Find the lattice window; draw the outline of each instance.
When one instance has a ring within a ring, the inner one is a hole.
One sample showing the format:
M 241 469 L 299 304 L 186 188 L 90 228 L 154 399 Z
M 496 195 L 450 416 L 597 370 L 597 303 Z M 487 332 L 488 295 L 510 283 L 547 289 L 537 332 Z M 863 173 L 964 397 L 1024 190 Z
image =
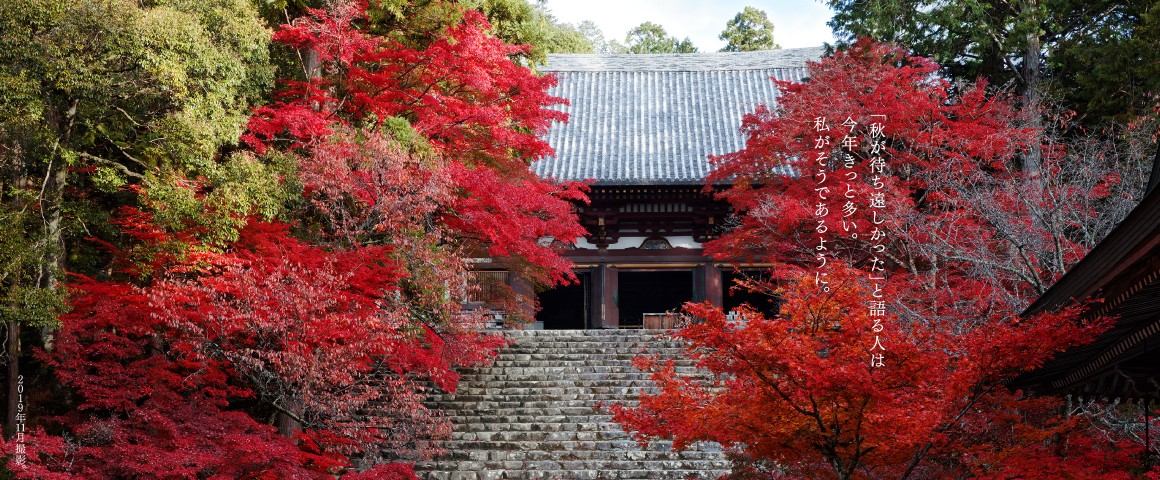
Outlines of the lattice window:
M 494 303 L 495 300 L 501 298 L 508 289 L 508 280 L 509 272 L 505 271 L 491 270 L 470 271 L 471 276 L 468 303 Z
M 557 239 L 552 241 L 550 248 L 557 251 L 567 251 L 574 250 L 576 247 L 574 243 L 567 243 Z
M 649 250 L 664 250 L 673 248 L 666 238 L 660 237 L 651 237 L 644 240 L 639 248 Z

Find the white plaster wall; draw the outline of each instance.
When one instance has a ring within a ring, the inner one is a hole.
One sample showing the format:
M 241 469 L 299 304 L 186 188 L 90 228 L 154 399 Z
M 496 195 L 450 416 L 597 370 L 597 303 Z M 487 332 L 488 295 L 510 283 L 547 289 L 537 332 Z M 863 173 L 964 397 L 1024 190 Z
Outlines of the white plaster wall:
M 645 239 L 651 237 L 622 237 L 615 243 L 609 245 L 608 249 L 612 250 L 632 248 L 639 248 Z M 694 241 L 693 237 L 689 236 L 665 236 L 673 248 L 701 248 L 702 244 Z M 596 249 L 597 246 L 588 242 L 584 237 L 576 240 L 576 247 L 579 249 Z

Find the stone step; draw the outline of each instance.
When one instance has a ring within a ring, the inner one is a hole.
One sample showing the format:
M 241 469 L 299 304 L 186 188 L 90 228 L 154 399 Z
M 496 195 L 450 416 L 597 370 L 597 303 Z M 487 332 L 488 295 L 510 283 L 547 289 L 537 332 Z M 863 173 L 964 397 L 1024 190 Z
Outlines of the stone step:
M 545 409 L 565 409 L 588 408 L 586 415 L 595 415 L 609 412 L 613 405 L 621 405 L 635 407 L 639 400 L 631 399 L 604 400 L 600 399 L 581 399 L 579 400 L 566 400 L 554 401 L 547 406 L 539 406 L 538 401 L 517 400 L 505 402 L 489 400 L 485 406 L 470 402 L 440 403 L 425 404 L 429 410 L 442 410 L 446 416 L 464 417 L 469 416 L 488 416 L 492 417 L 507 415 L 500 411 L 541 409 L 542 413 L 532 415 L 543 416 L 571 415 L 575 414 L 549 413 Z M 523 413 L 511 413 L 515 416 L 523 415 Z
M 530 393 L 526 395 L 508 395 L 500 394 L 468 395 L 445 401 L 428 401 L 425 405 L 442 409 L 451 410 L 473 409 L 479 411 L 492 411 L 500 409 L 523 408 L 545 408 L 588 407 L 593 409 L 620 403 L 634 405 L 638 402 L 640 392 L 634 392 L 629 395 L 606 395 L 599 397 L 588 395 L 581 395 L 576 398 L 554 398 L 548 395 L 537 395 Z
M 639 355 L 624 355 L 612 353 L 590 354 L 579 354 L 567 351 L 549 352 L 538 349 L 528 349 L 536 351 L 529 353 L 516 353 L 510 350 L 496 359 L 496 362 L 511 362 L 522 363 L 530 361 L 555 361 L 584 362 L 598 364 L 608 361 L 630 362 Z M 677 363 L 692 362 L 692 360 L 682 359 L 676 359 Z
M 531 393 L 523 395 L 489 394 L 461 396 L 457 398 L 440 401 L 431 399 L 423 404 L 429 408 L 435 408 L 449 410 L 461 410 L 492 411 L 501 409 L 522 408 L 554 408 L 575 407 L 604 408 L 613 404 L 624 404 L 635 405 L 638 401 L 641 391 L 623 395 L 608 394 L 599 396 L 585 395 L 577 395 L 573 399 L 566 395 L 556 397 L 546 394 L 538 395 Z
M 535 388 L 538 384 L 550 388 L 566 388 L 570 387 L 577 388 L 646 388 L 655 386 L 651 380 L 645 379 L 618 379 L 612 380 L 606 379 L 602 380 L 584 379 L 560 380 L 561 379 L 541 380 L 533 379 L 503 380 L 489 379 L 484 383 L 480 381 L 479 377 L 474 377 L 465 387 L 488 388 Z
M 607 431 L 623 432 L 618 424 L 609 422 L 597 423 L 584 423 L 570 422 L 566 421 L 547 423 L 513 423 L 491 422 L 465 423 L 455 423 L 455 432 L 474 431 L 559 431 L 574 432 Z
M 475 384 L 486 384 L 493 381 L 516 382 L 540 382 L 544 381 L 561 382 L 575 382 L 579 385 L 586 385 L 578 382 L 591 382 L 594 386 L 598 382 L 611 385 L 621 381 L 630 382 L 651 382 L 650 374 L 638 372 L 634 373 L 623 372 L 617 373 L 603 373 L 575 374 L 566 376 L 560 375 L 540 374 L 532 372 L 524 374 L 474 374 L 461 378 L 461 382 L 469 382 Z
M 647 358 L 660 358 L 671 359 L 681 362 L 693 362 L 692 357 L 687 357 L 684 348 L 670 348 L 658 350 L 639 346 L 605 346 L 597 347 L 589 346 L 562 346 L 558 347 L 530 346 L 522 346 L 512 347 L 500 352 L 499 360 L 521 361 L 546 360 L 585 362 L 594 362 L 608 360 L 631 361 L 642 357 Z M 590 359 L 577 358 L 590 355 Z
M 520 395 L 535 394 L 558 395 L 563 394 L 620 395 L 639 394 L 642 387 L 626 386 L 615 385 L 602 387 L 586 386 L 555 380 L 554 385 L 539 387 L 529 387 L 499 386 L 494 383 L 488 384 L 460 384 L 455 393 L 431 393 L 432 397 L 449 398 L 453 395 L 498 395 L 509 394 Z M 650 383 L 646 388 L 655 387 Z
M 480 472 L 470 471 L 461 471 L 419 472 L 419 478 L 427 480 L 496 480 L 501 479 L 524 480 L 642 480 L 675 480 L 698 479 L 712 480 L 728 473 L 728 470 L 714 471 L 686 470 L 606 471 L 590 470 L 577 471 L 573 470 L 535 470 L 523 471 L 501 470 Z
M 539 371 L 535 369 L 522 369 L 514 372 L 510 369 L 487 372 L 465 373 L 460 376 L 459 385 L 476 386 L 482 386 L 486 387 L 489 383 L 480 383 L 498 379 L 504 379 L 512 381 L 517 381 L 527 379 L 560 381 L 571 380 L 600 380 L 604 379 L 615 380 L 628 380 L 647 379 L 651 378 L 651 373 L 630 368 L 620 370 L 587 372 L 561 372 Z M 683 375 L 702 376 L 700 371 L 689 369 L 682 372 L 679 368 L 677 372 Z
M 686 351 L 686 346 L 681 342 L 669 342 L 658 344 L 654 344 L 647 342 L 609 342 L 597 345 L 597 341 L 590 341 L 560 342 L 554 341 L 552 342 L 518 342 L 502 348 L 501 352 L 517 355 L 526 354 L 559 354 L 584 352 L 588 353 L 612 355 L 635 356 L 643 354 L 676 354 Z
M 464 413 L 462 411 L 457 414 L 446 414 L 446 418 L 453 423 L 482 423 L 531 424 L 550 425 L 559 423 L 602 424 L 617 425 L 611 421 L 613 416 L 605 414 L 577 415 L 542 415 L 538 414 L 524 415 L 496 415 L 488 413 L 480 413 L 476 412 Z
M 483 391 L 496 394 L 532 388 L 525 385 L 534 385 L 538 382 L 545 384 L 545 389 L 579 389 L 596 392 L 603 391 L 589 389 L 600 389 L 631 388 L 635 390 L 655 386 L 649 376 L 613 377 L 596 378 L 592 377 L 578 378 L 566 376 L 559 376 L 548 378 L 537 378 L 522 375 L 517 378 L 513 376 L 501 376 L 497 379 L 489 376 L 473 376 L 467 381 L 461 382 L 455 392 L 449 392 L 431 393 L 431 395 L 450 395 L 467 391 L 476 392 Z M 700 381 L 712 381 L 714 377 L 690 373 L 687 377 Z
M 544 355 L 558 357 L 584 355 L 598 355 L 605 356 L 620 360 L 631 361 L 640 357 L 647 357 L 674 358 L 683 354 L 676 350 L 671 351 L 653 352 L 630 348 L 623 348 L 611 350 L 603 348 L 570 348 L 549 349 L 532 347 L 525 349 L 520 349 L 509 352 L 513 357 L 519 355 Z M 515 359 L 507 356 L 501 356 L 500 359 Z
M 567 345 L 588 348 L 624 347 L 631 346 L 652 349 L 685 349 L 689 344 L 682 339 L 637 337 L 618 337 L 596 338 L 576 337 L 572 338 L 564 337 L 556 338 L 521 338 L 509 339 L 508 343 L 501 348 L 506 349 L 530 346 L 552 346 Z
M 531 441 L 494 441 L 472 440 L 448 440 L 443 444 L 446 451 L 467 450 L 531 451 L 558 452 L 568 452 L 576 450 L 601 451 L 645 451 L 668 452 L 672 450 L 670 441 L 657 441 L 649 443 L 646 447 L 642 447 L 634 440 L 626 438 L 623 439 L 584 441 L 571 440 L 551 442 Z M 711 452 L 722 452 L 722 446 L 710 443 L 698 443 L 685 447 L 688 451 Z
M 608 451 L 574 450 L 566 452 L 546 451 L 462 450 L 448 453 L 440 458 L 440 462 L 428 462 L 421 466 L 426 467 L 441 463 L 466 460 L 477 461 L 514 461 L 567 460 L 632 460 L 636 461 L 651 460 L 665 460 L 669 461 L 678 460 L 699 460 L 720 461 L 722 457 L 718 451 L 643 451 L 639 450 L 625 451 Z
M 468 403 L 489 401 L 512 402 L 547 401 L 564 401 L 587 400 L 609 403 L 615 403 L 633 400 L 641 394 L 643 390 L 629 389 L 625 392 L 609 393 L 595 393 L 575 392 L 567 393 L 562 389 L 556 392 L 537 392 L 520 389 L 514 389 L 503 391 L 481 389 L 468 393 L 446 394 L 437 394 L 430 397 L 431 401 L 437 404 Z M 657 389 L 651 389 L 651 393 L 655 393 Z
M 505 347 L 528 345 L 574 344 L 581 346 L 613 346 L 634 345 L 645 346 L 651 348 L 684 348 L 689 344 L 681 339 L 638 336 L 630 337 L 607 337 L 603 338 L 581 337 L 545 337 L 537 338 L 533 337 L 517 338 L 511 338 Z
M 660 349 L 647 344 L 621 345 L 616 344 L 599 346 L 588 344 L 587 345 L 561 346 L 565 347 L 597 351 L 604 350 L 611 348 L 629 350 L 629 353 L 618 353 L 614 351 L 608 351 L 601 353 L 592 353 L 599 358 L 635 358 L 642 352 L 654 351 L 659 353 L 676 354 L 684 352 L 684 348 L 673 347 Z M 498 352 L 511 356 L 506 359 L 516 360 L 515 355 L 527 355 L 529 360 L 536 360 L 538 355 L 556 358 L 575 357 L 579 355 L 567 349 L 546 348 L 542 345 L 524 344 L 518 344 L 505 347 Z
M 556 461 L 543 460 L 539 461 L 515 461 L 493 462 L 461 461 L 436 464 L 422 468 L 467 472 L 490 472 L 502 471 L 511 472 L 548 471 L 574 472 L 579 471 L 597 471 L 607 476 L 597 478 L 641 478 L 639 473 L 629 477 L 609 476 L 613 472 L 635 471 L 639 472 L 677 470 L 705 471 L 724 470 L 728 469 L 727 462 L 688 461 L 680 460 L 646 461 L 608 461 L 596 460 Z M 669 477 L 642 477 L 646 478 L 671 478 Z M 506 478 L 502 476 L 495 478 Z M 571 478 L 566 476 L 560 478 Z
M 640 370 L 631 359 L 600 359 L 596 360 L 531 360 L 523 361 L 497 360 L 487 369 L 464 369 L 459 372 L 465 374 L 493 371 L 497 369 L 522 368 L 562 368 L 595 367 L 630 369 Z M 683 362 L 677 362 L 673 365 L 679 368 L 694 369 L 700 368 L 690 360 Z
M 629 338 L 634 337 L 667 338 L 672 338 L 672 330 L 624 330 L 602 329 L 591 329 L 589 330 L 508 330 L 502 334 L 507 338 L 515 339 L 526 338 L 556 338 L 563 337 L 574 338 L 597 337 Z
M 495 365 L 486 370 L 479 370 L 461 375 L 466 376 L 483 374 L 485 372 L 490 375 L 523 375 L 532 373 L 545 374 L 554 376 L 577 375 L 595 373 L 646 373 L 630 363 L 618 364 L 579 364 L 563 365 L 546 362 L 542 365 L 529 365 L 525 364 Z M 700 370 L 692 365 L 676 365 L 673 370 L 679 373 L 686 374 L 696 373 Z
M 628 470 L 669 469 L 673 468 L 684 469 L 717 470 L 728 468 L 728 462 L 724 460 L 626 460 L 596 459 L 594 460 L 537 460 L 475 461 L 471 460 L 453 461 L 445 461 L 416 465 L 422 469 L 447 469 L 455 471 L 475 471 L 498 470 L 518 471 L 535 470 L 599 470 L 603 471 Z
M 690 475 L 698 475 L 694 478 L 716 479 L 726 472 L 725 467 L 709 465 L 684 465 L 680 463 L 655 463 L 655 465 L 642 465 L 635 463 L 617 463 L 606 465 L 584 463 L 580 461 L 571 465 L 562 465 L 545 461 L 536 461 L 536 463 L 522 463 L 522 461 L 512 461 L 506 464 L 484 465 L 477 469 L 474 464 L 467 464 L 465 470 L 450 470 L 448 477 L 426 477 L 430 479 L 446 478 L 451 479 L 600 479 L 686 479 Z M 466 473 L 455 478 L 454 472 Z M 710 472 L 711 477 L 703 477 L 704 472 Z M 513 476 L 512 472 L 524 472 Z M 470 477 L 473 472 L 477 477 Z M 548 468 L 552 466 L 559 468 Z
M 530 400 L 543 399 L 555 399 L 564 400 L 569 399 L 590 398 L 609 401 L 629 400 L 637 398 L 643 393 L 654 393 L 658 390 L 653 387 L 642 388 L 622 387 L 596 387 L 589 389 L 578 387 L 573 388 L 563 387 L 556 387 L 550 390 L 540 391 L 522 388 L 491 389 L 485 388 L 477 388 L 463 389 L 454 394 L 434 394 L 429 397 L 432 402 L 448 403 L 478 401 L 483 401 L 487 399 L 506 399 L 513 400 L 525 398 Z
M 714 377 L 697 369 L 694 361 L 686 358 L 685 344 L 664 331 L 591 330 L 587 331 L 523 331 L 503 333 L 511 342 L 489 366 L 462 371 L 456 394 L 432 392 L 426 405 L 439 409 L 453 427 L 450 440 L 443 441 L 444 456 L 416 465 L 420 478 L 440 480 L 519 479 L 659 479 L 716 478 L 728 472 L 730 466 L 718 444 L 696 444 L 681 452 L 671 452 L 671 441 L 658 441 L 642 447 L 601 409 L 606 405 L 618 403 L 632 406 L 641 393 L 658 391 L 649 374 L 634 367 L 634 359 L 642 355 L 674 360 L 678 373 L 707 381 Z
M 572 423 L 563 422 L 554 424 L 533 424 L 533 429 L 525 429 L 526 424 L 513 423 L 509 424 L 496 424 L 476 423 L 453 425 L 452 439 L 460 440 L 523 441 L 545 441 L 549 439 L 564 441 L 619 440 L 631 438 L 619 428 L 618 424 L 613 423 L 583 426 L 573 429 L 569 427 Z
M 495 408 L 476 408 L 469 406 L 449 405 L 446 410 L 449 415 L 457 414 L 474 413 L 502 416 L 540 415 L 553 416 L 590 415 L 597 413 L 592 406 L 553 407 L 549 408 L 527 407 Z
M 600 371 L 575 371 L 576 369 L 585 367 L 561 367 L 540 369 L 532 368 L 507 367 L 484 371 L 467 372 L 460 375 L 460 382 L 468 382 L 494 380 L 498 377 L 516 380 L 525 378 L 562 380 L 567 379 L 585 380 L 616 379 L 626 379 L 649 378 L 651 374 L 632 367 L 618 368 L 606 367 Z M 688 374 L 696 372 L 687 367 L 683 367 Z M 596 370 L 596 367 L 586 367 L 591 370 Z
M 453 433 L 451 441 L 510 442 L 574 442 L 631 440 L 630 436 L 622 431 L 599 431 L 595 429 L 586 429 L 585 431 L 458 431 Z

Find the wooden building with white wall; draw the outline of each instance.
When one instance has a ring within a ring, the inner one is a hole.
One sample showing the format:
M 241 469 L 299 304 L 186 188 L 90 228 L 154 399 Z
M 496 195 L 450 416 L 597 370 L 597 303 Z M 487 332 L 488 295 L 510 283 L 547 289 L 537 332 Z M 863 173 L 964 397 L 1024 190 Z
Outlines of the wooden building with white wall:
M 551 55 L 544 71 L 555 74 L 560 82 L 551 92 L 568 100 L 569 122 L 554 125 L 547 137 L 556 154 L 532 164 L 535 172 L 545 178 L 563 181 L 589 181 L 591 204 L 579 206 L 578 213 L 589 234 L 568 249 L 567 255 L 575 264 L 579 283 L 539 293 L 538 323 L 549 329 L 611 328 L 641 327 L 647 314 L 674 310 L 686 301 L 708 301 L 728 306 L 749 300 L 756 302 L 767 300 L 727 294 L 734 272 L 703 255 L 702 244 L 719 235 L 730 213 L 728 205 L 703 193 L 710 155 L 729 153 L 743 148 L 744 140 L 739 130 L 743 116 L 760 105 L 775 106 L 778 91 L 771 79 L 802 81 L 807 75 L 807 61 L 819 59 L 823 52 L 821 47 L 754 52 L 641 55 Z

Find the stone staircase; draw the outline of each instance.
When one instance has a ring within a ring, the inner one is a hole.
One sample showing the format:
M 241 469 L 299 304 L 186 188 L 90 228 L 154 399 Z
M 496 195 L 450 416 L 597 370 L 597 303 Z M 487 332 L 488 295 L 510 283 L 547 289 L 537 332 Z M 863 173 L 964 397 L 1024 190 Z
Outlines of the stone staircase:
M 681 344 L 668 338 L 665 331 L 633 330 L 579 330 L 557 331 L 531 330 L 508 332 L 514 344 L 502 350 L 492 366 L 464 372 L 456 394 L 435 395 L 431 400 L 445 411 L 454 426 L 452 438 L 444 444 L 447 452 L 442 458 L 416 465 L 420 478 L 434 480 L 551 479 L 568 480 L 591 479 L 715 479 L 728 472 L 729 465 L 719 444 L 698 444 L 683 452 L 672 452 L 670 442 L 656 442 L 644 450 L 606 414 L 596 408 L 599 402 L 634 403 L 639 393 L 653 386 L 649 378 L 631 364 L 632 359 L 645 351 L 677 359 L 678 371 L 696 372 L 690 360 L 679 359 Z

